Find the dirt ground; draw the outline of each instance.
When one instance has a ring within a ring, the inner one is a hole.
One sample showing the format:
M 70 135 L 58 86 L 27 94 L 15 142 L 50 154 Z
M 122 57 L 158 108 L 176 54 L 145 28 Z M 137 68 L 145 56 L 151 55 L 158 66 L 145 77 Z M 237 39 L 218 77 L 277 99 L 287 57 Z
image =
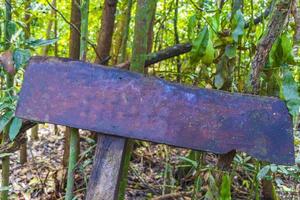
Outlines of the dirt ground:
M 134 150 L 130 167 L 126 195 L 126 200 L 140 200 L 147 199 L 160 200 L 175 199 L 190 200 L 193 192 L 193 186 L 195 175 L 179 169 L 182 163 L 180 158 L 186 156 L 188 151 L 183 149 L 173 148 L 163 145 L 158 145 L 147 143 L 140 143 Z M 52 125 L 40 125 L 39 132 L 39 140 L 35 141 L 30 139 L 30 132 L 27 133 L 28 137 L 28 162 L 23 165 L 19 164 L 19 152 L 15 152 L 11 159 L 10 166 L 11 172 L 10 181 L 11 185 L 10 192 L 10 199 L 41 200 L 60 199 L 64 199 L 65 177 L 65 171 L 62 166 L 63 150 L 63 127 L 59 127 L 59 134 L 55 136 Z M 76 183 L 75 189 L 76 199 L 83 199 L 92 165 L 92 157 L 95 147 L 94 141 L 90 139 L 89 133 L 85 131 L 81 131 L 81 154 L 75 177 Z M 249 199 L 249 185 L 252 178 L 242 167 L 236 166 L 231 186 L 233 199 Z M 276 188 L 282 199 L 300 199 L 300 183 L 293 178 L 288 176 L 280 176 L 280 182 L 276 183 Z M 205 153 L 205 160 L 207 167 L 202 170 L 198 175 L 201 177 L 202 185 L 200 189 L 200 194 L 205 194 L 208 186 L 207 182 L 210 176 L 210 168 L 216 163 L 217 157 L 213 154 Z M 198 199 L 204 199 L 204 196 L 199 195 Z

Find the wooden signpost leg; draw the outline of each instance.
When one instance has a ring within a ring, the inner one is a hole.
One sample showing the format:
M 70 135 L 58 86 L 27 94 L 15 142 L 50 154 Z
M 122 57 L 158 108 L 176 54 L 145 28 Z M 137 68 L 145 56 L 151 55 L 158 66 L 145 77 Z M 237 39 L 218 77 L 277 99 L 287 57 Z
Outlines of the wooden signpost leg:
M 118 195 L 119 182 L 121 175 L 122 166 L 124 154 L 124 149 L 126 145 L 126 139 L 118 137 L 108 136 L 99 134 L 97 137 L 97 144 L 93 166 L 91 174 L 89 181 L 88 188 L 86 195 L 86 200 L 116 200 Z

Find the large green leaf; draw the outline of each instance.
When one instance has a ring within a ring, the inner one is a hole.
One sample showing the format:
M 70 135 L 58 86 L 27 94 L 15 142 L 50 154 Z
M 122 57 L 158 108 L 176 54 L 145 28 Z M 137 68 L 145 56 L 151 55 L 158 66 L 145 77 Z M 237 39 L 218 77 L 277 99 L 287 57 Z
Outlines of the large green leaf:
M 223 55 L 218 63 L 217 68 L 216 74 L 214 78 L 214 84 L 217 89 L 221 89 L 223 86 L 225 82 L 225 78 L 227 77 L 228 73 L 227 66 L 228 62 L 228 58 L 224 55 Z
M 234 58 L 236 55 L 236 46 L 234 45 L 226 45 L 225 50 L 225 55 L 230 59 Z
M 262 179 L 267 175 L 270 170 L 270 166 L 268 165 L 266 166 L 265 166 L 259 171 L 257 175 L 257 179 L 260 180 Z
M 238 10 L 237 10 L 232 19 L 232 23 L 231 21 L 232 27 L 232 37 L 235 42 L 238 42 L 239 39 L 244 33 L 245 22 L 243 14 L 240 9 Z
M 284 33 L 283 35 L 282 33 L 281 40 L 281 44 L 283 52 L 283 59 L 286 64 L 294 64 L 293 47 L 293 42 L 292 44 L 293 39 L 287 34 L 289 33 Z
M 7 24 L 7 31 L 9 35 L 14 35 L 17 31 L 17 24 L 13 21 L 9 21 Z
M 10 126 L 9 133 L 9 137 L 12 142 L 18 134 L 22 125 L 22 120 L 19 118 L 15 117 L 12 121 L 12 122 Z
M 270 58 L 269 61 L 272 67 L 279 67 L 286 64 L 295 64 L 293 52 L 293 48 L 292 39 L 287 33 L 283 33 L 280 38 L 277 39 L 272 47 L 269 57 Z
M 2 132 L 5 127 L 10 121 L 13 117 L 14 113 L 13 111 L 8 111 L 10 112 L 7 112 L 3 115 L 0 117 L 0 132 Z
M 294 80 L 293 74 L 288 67 L 284 67 L 283 70 L 283 77 L 281 87 L 281 97 L 286 101 L 290 114 L 295 117 L 296 116 L 298 115 L 300 106 L 300 97 L 298 89 L 299 87 L 298 83 Z
M 207 65 L 211 64 L 212 63 L 213 63 L 215 56 L 215 50 L 213 46 L 213 44 L 211 40 L 212 39 L 209 39 L 205 52 L 204 56 L 202 58 L 202 63 L 203 63 Z
M 50 39 L 46 40 L 40 39 L 27 41 L 27 44 L 32 47 L 34 47 L 45 46 L 53 44 L 59 40 L 56 38 L 53 39 Z
M 220 195 L 220 200 L 231 200 L 231 183 L 230 176 L 226 173 L 224 176 L 223 174 L 222 181 Z
M 31 56 L 31 54 L 29 50 L 27 49 L 22 49 L 16 48 L 18 49 L 15 49 L 13 56 L 13 61 L 14 59 L 15 66 L 17 70 L 26 65 L 28 62 Z
M 196 26 L 197 22 L 197 20 L 196 15 L 193 15 L 189 18 L 188 23 L 188 30 L 187 35 L 188 33 L 188 39 L 191 40 L 194 38 L 194 32 L 193 32 Z
M 198 63 L 200 60 L 205 54 L 206 48 L 208 44 L 209 38 L 209 31 L 207 26 L 206 25 L 198 35 L 197 37 L 193 42 L 192 50 L 191 51 L 191 63 Z

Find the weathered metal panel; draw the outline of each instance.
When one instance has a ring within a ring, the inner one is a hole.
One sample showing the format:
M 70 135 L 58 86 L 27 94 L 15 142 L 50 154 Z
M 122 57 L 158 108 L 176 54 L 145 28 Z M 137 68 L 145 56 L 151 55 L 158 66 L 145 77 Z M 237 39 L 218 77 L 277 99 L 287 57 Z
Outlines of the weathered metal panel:
M 30 62 L 25 74 L 25 78 L 18 105 L 16 115 L 22 118 L 37 121 L 57 124 L 100 132 L 112 135 L 168 144 L 175 146 L 219 153 L 225 153 L 234 149 L 245 152 L 259 159 L 280 164 L 294 164 L 294 150 L 291 119 L 285 104 L 277 98 L 263 97 L 241 94 L 235 94 L 214 90 L 193 88 L 167 82 L 163 80 L 118 69 L 63 59 L 45 58 L 34 58 Z

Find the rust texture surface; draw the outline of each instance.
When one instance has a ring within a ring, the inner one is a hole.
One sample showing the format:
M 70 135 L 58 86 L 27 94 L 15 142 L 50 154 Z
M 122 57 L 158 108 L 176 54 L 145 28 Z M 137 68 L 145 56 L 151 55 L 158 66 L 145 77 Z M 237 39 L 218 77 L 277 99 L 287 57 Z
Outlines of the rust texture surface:
M 22 118 L 42 122 L 46 122 L 106 133 L 112 135 L 167 144 L 175 146 L 219 153 L 225 153 L 234 149 L 245 152 L 259 159 L 279 164 L 294 164 L 294 150 L 291 118 L 284 103 L 276 98 L 262 97 L 239 94 L 235 94 L 213 90 L 193 88 L 167 82 L 161 79 L 145 77 L 142 75 L 118 69 L 63 59 L 45 58 L 32 58 L 27 68 L 25 78 L 18 105 L 16 115 Z

